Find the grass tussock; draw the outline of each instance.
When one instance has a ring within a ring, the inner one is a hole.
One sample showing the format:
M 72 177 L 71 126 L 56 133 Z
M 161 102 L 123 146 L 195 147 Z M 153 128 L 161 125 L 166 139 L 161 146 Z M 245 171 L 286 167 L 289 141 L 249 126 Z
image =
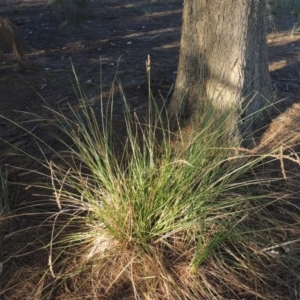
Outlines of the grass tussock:
M 284 23 L 284 19 L 288 14 L 292 19 L 294 24 L 293 25 L 290 29 L 290 34 L 292 35 L 297 34 L 299 33 L 300 25 L 300 4 L 298 0 L 268 0 L 266 3 L 268 24 L 273 31 L 277 31 L 276 24 L 276 20 L 278 23 L 282 19 Z
M 1 186 L 0 199 L 0 216 L 6 215 L 10 210 L 10 203 L 7 180 L 7 174 L 6 170 L 4 170 L 0 169 L 0 182 Z
M 147 120 L 140 120 L 130 109 L 123 94 L 126 137 L 118 137 L 114 130 L 111 105 L 106 107 L 101 102 L 99 112 L 90 106 L 79 89 L 79 105 L 76 109 L 69 106 L 71 114 L 67 116 L 60 111 L 48 108 L 53 117 L 47 121 L 56 127 L 51 133 L 55 141 L 63 146 L 64 152 L 57 152 L 36 135 L 37 142 L 44 150 L 46 145 L 54 153 L 50 158 L 46 155 L 39 161 L 46 170 L 44 175 L 48 184 L 39 186 L 50 192 L 46 204 L 53 203 L 56 208 L 51 215 L 51 236 L 46 247 L 48 252 L 48 270 L 42 275 L 36 290 L 41 299 L 49 299 L 55 295 L 56 299 L 125 299 L 282 299 L 297 299 L 300 285 L 299 276 L 299 208 L 295 201 L 298 197 L 284 187 L 285 181 L 282 176 L 264 177 L 263 169 L 281 160 L 290 160 L 290 156 L 277 148 L 262 154 L 253 150 L 239 149 L 239 144 L 229 146 L 230 133 L 226 125 L 232 114 L 226 113 L 217 119 L 213 108 L 207 108 L 204 117 L 200 118 L 196 128 L 184 128 L 173 134 L 166 125 L 165 116 L 155 105 L 150 108 Z M 8 286 L 3 294 L 10 291 Z
M 63 26 L 77 25 L 83 21 L 85 20 L 88 10 L 89 3 L 92 1 L 88 0 L 48 0 L 48 5 L 52 8 L 60 15 L 65 19 L 62 25 Z
M 12 51 L 15 60 L 20 66 L 21 67 L 25 69 L 28 68 L 28 65 L 24 55 L 23 51 L 16 33 L 16 31 L 12 23 L 8 20 L 4 18 L 0 18 L 0 60 L 5 56 L 5 52 L 3 46 L 9 49 L 9 51 Z

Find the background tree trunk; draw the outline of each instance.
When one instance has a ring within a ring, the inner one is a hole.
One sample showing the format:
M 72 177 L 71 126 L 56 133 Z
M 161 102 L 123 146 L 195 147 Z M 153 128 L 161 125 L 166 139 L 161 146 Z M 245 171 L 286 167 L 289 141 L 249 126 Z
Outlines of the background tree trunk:
M 239 132 L 245 138 L 252 136 L 252 131 L 263 118 L 263 114 L 254 118 L 253 113 L 258 112 L 265 104 L 265 97 L 269 100 L 272 93 L 272 87 L 268 69 L 266 43 L 265 12 L 265 0 L 209 0 L 184 0 L 182 36 L 177 78 L 174 92 L 169 109 L 171 113 L 181 117 L 190 118 L 196 118 L 202 105 L 206 103 L 212 104 L 218 111 L 231 111 L 237 108 L 234 123 Z M 243 113 L 238 123 L 236 118 L 242 111 Z M 244 117 L 248 117 L 245 122 Z

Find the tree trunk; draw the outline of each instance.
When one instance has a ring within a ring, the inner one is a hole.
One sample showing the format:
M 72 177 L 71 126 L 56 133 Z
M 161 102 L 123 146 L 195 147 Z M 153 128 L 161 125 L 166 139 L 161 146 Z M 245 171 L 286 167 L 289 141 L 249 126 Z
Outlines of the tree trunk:
M 272 87 L 268 67 L 267 59 L 265 17 L 265 0 L 184 0 L 182 36 L 177 78 L 174 93 L 170 104 L 169 111 L 177 116 L 192 119 L 196 118 L 200 111 L 203 111 L 203 104 L 208 103 L 220 112 L 231 111 L 236 111 L 234 123 L 235 128 L 244 139 L 252 138 L 252 133 L 264 116 L 260 111 L 272 94 Z

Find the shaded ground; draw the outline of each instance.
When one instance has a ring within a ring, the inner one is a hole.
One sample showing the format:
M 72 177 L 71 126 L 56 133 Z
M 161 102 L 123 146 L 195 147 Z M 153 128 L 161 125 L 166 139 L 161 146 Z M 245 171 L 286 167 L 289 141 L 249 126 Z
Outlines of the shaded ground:
M 74 79 L 71 61 L 87 97 L 95 107 L 99 107 L 101 90 L 104 99 L 108 99 L 113 80 L 116 76 L 121 81 L 128 103 L 132 109 L 141 114 L 146 110 L 148 103 L 148 87 L 145 63 L 148 53 L 151 58 L 151 83 L 152 91 L 159 105 L 163 105 L 174 83 L 177 69 L 181 24 L 181 15 L 182 5 L 181 1 L 131 1 L 127 0 L 111 1 L 93 1 L 85 23 L 76 28 L 60 28 L 64 17 L 60 17 L 44 6 L 46 1 L 36 0 L 21 1 L 3 0 L 0 5 L 0 15 L 11 20 L 18 28 L 28 60 L 33 64 L 33 69 L 18 74 L 17 66 L 10 62 L 10 55 L 0 62 L 0 115 L 17 122 L 22 122 L 27 129 L 42 137 L 45 129 L 43 122 L 34 121 L 27 112 L 42 115 L 46 114 L 42 97 L 53 107 L 66 111 L 68 102 L 74 107 L 79 103 L 74 92 Z M 285 99 L 278 107 L 283 112 L 289 108 L 286 114 L 280 114 L 269 131 L 270 136 L 276 128 L 281 128 L 281 132 L 275 134 L 277 138 L 292 130 L 296 131 L 300 124 L 299 104 L 300 96 L 300 35 L 290 35 L 290 30 L 294 25 L 295 19 L 289 16 L 283 16 L 276 24 L 278 32 L 272 33 L 268 36 L 270 68 L 274 88 L 278 93 L 280 98 Z M 18 155 L 9 147 L 0 141 L 0 167 L 7 165 L 9 181 L 18 183 L 32 180 L 24 170 L 17 170 L 8 166 L 11 165 L 34 169 L 35 165 Z M 40 151 L 32 139 L 16 126 L 1 118 L 0 123 L 0 137 L 36 155 Z M 34 226 L 36 221 L 25 218 L 21 218 L 12 222 L 6 222 L 6 228 L 1 230 L 1 235 L 26 226 Z M 123 113 L 123 105 L 116 88 L 114 119 L 122 125 Z M 26 187 L 15 191 L 15 186 L 11 187 L 13 193 L 18 196 L 18 203 L 28 200 L 34 192 Z M 0 246 L 0 261 L 4 261 L 9 255 L 12 245 L 7 245 L 3 242 Z M 36 262 L 30 263 L 32 270 L 41 263 L 47 264 L 47 258 L 41 256 Z M 21 295 L 16 292 L 3 299 L 22 299 Z M 28 262 L 20 260 L 20 264 L 15 269 L 26 267 Z M 20 293 L 24 295 L 30 292 L 31 287 L 25 287 Z M 27 241 L 20 241 L 25 245 Z
M 22 73 L 15 71 L 19 67 L 10 63 L 9 59 L 0 63 L 0 83 L 1 93 L 0 110 L 2 115 L 15 121 L 29 121 L 34 118 L 16 111 L 23 111 L 40 114 L 45 112 L 43 99 L 53 107 L 66 110 L 69 102 L 74 108 L 78 103 L 73 85 L 75 81 L 71 63 L 72 63 L 86 96 L 96 108 L 100 105 L 100 93 L 104 100 L 108 100 L 114 77 L 120 80 L 130 108 L 140 113 L 144 111 L 148 104 L 148 86 L 145 62 L 149 53 L 151 57 L 151 85 L 153 93 L 160 105 L 164 102 L 173 85 L 177 68 L 178 48 L 180 36 L 181 16 L 182 5 L 177 4 L 172 1 L 164 1 L 164 4 L 159 3 L 127 1 L 95 1 L 91 4 L 86 23 L 73 29 L 60 27 L 65 19 L 44 6 L 46 1 L 33 0 L 24 2 L 7 1 L 0 6 L 1 14 L 16 24 L 23 39 L 27 57 L 34 68 Z M 6 140 L 12 141 L 19 146 L 30 142 L 16 126 L 12 126 L 8 121 L 0 120 L 0 136 Z M 123 119 L 123 105 L 116 86 L 114 97 L 114 115 L 116 122 Z M 38 135 L 44 135 L 40 132 L 43 122 L 25 125 L 27 129 Z

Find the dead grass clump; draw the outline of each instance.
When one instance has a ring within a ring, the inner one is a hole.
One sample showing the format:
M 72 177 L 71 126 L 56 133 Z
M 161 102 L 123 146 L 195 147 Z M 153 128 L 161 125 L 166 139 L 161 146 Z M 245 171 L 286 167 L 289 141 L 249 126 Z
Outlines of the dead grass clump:
M 24 69 L 28 68 L 28 65 L 24 56 L 24 54 L 18 38 L 16 32 L 16 31 L 13 25 L 9 20 L 2 18 L 0 18 L 0 40 L 1 38 L 0 47 L 0 61 L 5 56 L 5 52 L 2 50 L 4 44 L 13 53 L 14 59 L 19 65 L 20 67 Z

